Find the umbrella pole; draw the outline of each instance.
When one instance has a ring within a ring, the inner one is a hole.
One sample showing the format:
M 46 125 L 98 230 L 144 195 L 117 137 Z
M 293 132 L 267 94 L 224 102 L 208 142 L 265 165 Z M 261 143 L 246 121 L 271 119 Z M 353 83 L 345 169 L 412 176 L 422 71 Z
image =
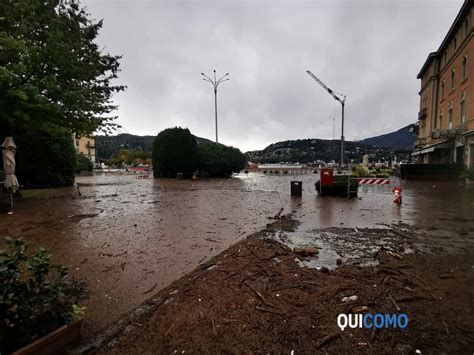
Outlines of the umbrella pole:
M 10 192 L 11 202 L 11 211 L 13 214 L 13 192 Z

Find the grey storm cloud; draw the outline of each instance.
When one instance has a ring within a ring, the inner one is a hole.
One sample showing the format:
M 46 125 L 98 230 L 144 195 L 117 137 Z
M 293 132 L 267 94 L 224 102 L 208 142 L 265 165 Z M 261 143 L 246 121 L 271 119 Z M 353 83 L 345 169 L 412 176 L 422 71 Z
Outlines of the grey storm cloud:
M 201 72 L 211 75 L 213 68 L 222 75 L 229 71 L 231 80 L 221 84 L 218 94 L 219 142 L 238 147 L 244 151 L 263 148 L 269 144 L 281 140 L 311 138 L 333 138 L 333 118 L 336 118 L 336 137 L 340 136 L 340 105 L 305 73 L 309 69 L 331 88 L 347 95 L 345 133 L 347 140 L 361 139 L 394 130 L 416 121 L 419 104 L 417 74 L 429 52 L 436 50 L 447 32 L 462 4 L 462 0 L 416 1 L 355 1 L 136 1 L 82 0 L 93 19 L 104 19 L 104 25 L 98 41 L 104 51 L 123 55 L 119 84 L 126 84 L 129 88 L 115 97 L 115 101 L 120 107 L 117 113 L 124 132 L 143 135 L 154 135 L 164 128 L 175 126 L 187 127 L 198 136 L 214 139 L 214 98 L 211 84 L 202 80 Z

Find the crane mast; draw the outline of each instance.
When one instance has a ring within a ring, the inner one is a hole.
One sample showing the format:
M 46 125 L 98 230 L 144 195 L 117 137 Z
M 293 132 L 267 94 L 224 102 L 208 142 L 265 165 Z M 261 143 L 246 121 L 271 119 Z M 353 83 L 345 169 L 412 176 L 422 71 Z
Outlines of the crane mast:
M 340 166 L 342 167 L 344 163 L 344 112 L 345 102 L 346 96 L 335 92 L 324 84 L 321 80 L 314 75 L 311 71 L 307 70 L 307 74 L 312 78 L 322 87 L 337 101 L 341 103 L 342 109 L 342 115 L 341 136 L 341 151 Z

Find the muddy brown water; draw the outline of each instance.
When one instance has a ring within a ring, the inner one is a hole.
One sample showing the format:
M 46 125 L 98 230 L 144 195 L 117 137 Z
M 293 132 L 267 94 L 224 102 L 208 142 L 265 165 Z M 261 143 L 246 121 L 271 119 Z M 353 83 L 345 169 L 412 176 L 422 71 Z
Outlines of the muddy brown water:
M 401 222 L 422 228 L 465 229 L 469 232 L 463 238 L 471 240 L 474 220 L 474 185 L 453 183 L 402 183 L 394 180 L 394 185 L 403 185 L 403 206 L 394 205 L 390 186 L 368 187 L 360 188 L 359 199 L 317 197 L 314 187 L 317 175 L 275 176 L 253 173 L 239 175 L 233 179 L 210 180 L 193 182 L 162 179 L 138 179 L 133 176 L 115 176 L 97 175 L 77 178 L 82 194 L 80 198 L 60 198 L 44 200 L 17 200 L 13 215 L 0 214 L 0 235 L 25 238 L 35 246 L 42 246 L 51 250 L 55 261 L 69 266 L 72 275 L 87 282 L 90 293 L 85 325 L 85 336 L 102 329 L 158 291 L 251 233 L 264 228 L 268 221 L 283 206 L 285 214 L 291 212 L 301 221 L 300 231 L 329 227 L 378 227 Z M 303 181 L 303 197 L 292 199 L 289 195 L 291 180 Z

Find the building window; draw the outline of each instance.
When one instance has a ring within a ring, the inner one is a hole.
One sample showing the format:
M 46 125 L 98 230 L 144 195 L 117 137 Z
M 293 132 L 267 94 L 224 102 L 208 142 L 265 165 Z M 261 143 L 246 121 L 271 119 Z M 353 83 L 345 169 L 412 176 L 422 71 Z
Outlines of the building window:
M 457 47 L 457 39 L 455 36 L 453 41 L 454 51 L 456 51 Z
M 451 129 L 452 127 L 452 120 L 453 108 L 453 104 L 454 103 L 450 102 L 448 112 L 448 129 Z
M 461 120 L 461 124 L 463 124 L 465 123 L 466 115 L 466 111 L 465 113 L 466 108 L 465 101 L 465 93 L 464 91 L 461 95 L 460 110 Z
M 464 56 L 462 63 L 462 77 L 464 81 L 467 77 L 467 56 Z
M 440 111 L 439 122 L 439 126 L 438 124 L 439 129 L 442 129 L 443 115 L 444 113 L 442 108 Z
M 455 82 L 455 70 L 453 69 L 452 68 L 451 75 L 450 90 L 452 91 L 454 90 Z
M 445 95 L 445 83 L 444 79 L 441 83 L 441 99 L 443 99 Z
M 464 33 L 465 37 L 467 37 L 469 29 L 469 21 L 467 18 L 464 23 Z

